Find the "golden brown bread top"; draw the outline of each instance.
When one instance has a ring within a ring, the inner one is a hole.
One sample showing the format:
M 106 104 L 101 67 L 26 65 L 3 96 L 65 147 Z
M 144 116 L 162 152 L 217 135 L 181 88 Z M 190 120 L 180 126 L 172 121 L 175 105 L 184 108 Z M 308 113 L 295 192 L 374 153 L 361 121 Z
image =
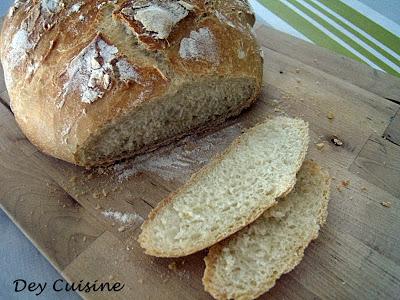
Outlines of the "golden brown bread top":
M 4 23 L 1 38 L 1 56 L 13 111 L 20 126 L 29 139 L 43 150 L 65 160 L 74 162 L 73 153 L 92 135 L 99 131 L 104 125 L 145 102 L 176 91 L 184 83 L 205 76 L 255 77 L 261 86 L 261 60 L 259 49 L 251 32 L 254 16 L 246 1 L 238 0 L 184 0 L 114 0 L 17 0 Z

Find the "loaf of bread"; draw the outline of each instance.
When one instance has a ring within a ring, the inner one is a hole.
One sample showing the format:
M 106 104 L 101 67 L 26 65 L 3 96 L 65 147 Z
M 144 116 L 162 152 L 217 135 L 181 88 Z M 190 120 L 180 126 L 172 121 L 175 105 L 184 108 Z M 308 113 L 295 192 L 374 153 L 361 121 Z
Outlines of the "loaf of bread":
M 93 166 L 110 162 L 156 148 L 193 131 L 209 128 L 239 113 L 254 102 L 261 90 L 262 74 L 262 59 L 260 50 L 251 31 L 255 18 L 246 0 L 227 1 L 217 0 L 93 0 L 17 0 L 4 22 L 1 39 L 1 60 L 4 68 L 7 88 L 11 99 L 11 106 L 19 125 L 30 141 L 43 151 L 58 158 L 83 166 Z
M 277 198 L 287 193 L 294 187 L 296 175 L 304 159 L 307 150 L 309 138 L 308 133 L 308 126 L 303 120 L 279 117 L 256 126 L 241 136 L 219 157 L 215 159 L 191 178 L 189 182 L 174 194 L 159 204 L 150 214 L 148 219 L 142 226 L 142 232 L 139 238 L 139 242 L 149 255 L 164 257 L 174 257 L 185 256 L 206 248 L 229 236 L 255 220 L 267 209 L 275 204 Z
M 330 182 L 329 175 L 314 163 L 307 160 L 300 170 L 295 188 L 288 196 L 278 201 L 277 205 L 268 210 L 256 221 L 233 236 L 211 248 L 208 255 L 205 259 L 206 268 L 203 280 L 206 290 L 212 294 L 214 298 L 222 300 L 235 299 L 245 300 L 256 298 L 274 286 L 276 281 L 281 275 L 290 271 L 300 262 L 303 257 L 305 249 L 313 239 L 317 238 L 320 227 L 324 224 L 327 216 Z

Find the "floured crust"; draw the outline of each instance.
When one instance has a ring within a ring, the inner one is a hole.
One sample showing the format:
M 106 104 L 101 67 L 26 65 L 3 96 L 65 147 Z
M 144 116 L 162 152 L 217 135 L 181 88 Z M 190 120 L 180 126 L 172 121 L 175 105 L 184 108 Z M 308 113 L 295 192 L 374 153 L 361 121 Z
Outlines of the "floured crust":
M 226 294 L 215 286 L 214 281 L 216 266 L 224 248 L 228 245 L 231 240 L 237 238 L 237 234 L 231 236 L 225 240 L 211 247 L 208 254 L 204 259 L 206 267 L 202 280 L 206 291 L 210 293 L 215 299 L 222 300 L 229 300 Z M 312 161 L 305 161 L 302 167 L 307 172 L 310 174 L 317 174 L 323 178 L 324 184 L 324 191 L 321 208 L 316 218 L 318 220 L 318 224 L 320 228 L 326 223 L 328 212 L 328 206 L 330 190 L 329 190 L 331 179 L 328 173 L 321 169 L 319 165 Z M 304 252 L 310 242 L 318 238 L 319 231 L 317 231 L 312 234 L 308 240 L 298 248 L 296 254 L 286 265 L 284 270 L 272 277 L 266 278 L 264 286 L 274 286 L 277 280 L 283 275 L 291 271 L 300 263 L 304 256 Z M 242 295 L 240 299 L 256 299 L 267 291 L 254 290 Z
M 121 20 L 120 10 L 131 3 L 141 6 L 169 1 L 120 0 L 116 1 L 96 0 L 88 2 L 77 0 L 51 1 L 42 6 L 40 0 L 21 1 L 10 10 L 9 17 L 4 20 L 1 38 L 1 58 L 4 69 L 13 112 L 19 125 L 30 141 L 43 151 L 58 158 L 80 165 L 96 165 L 102 162 L 80 162 L 75 154 L 80 147 L 84 147 L 90 138 L 101 134 L 106 125 L 130 113 L 149 101 L 154 101 L 165 95 L 173 95 L 181 87 L 202 78 L 223 76 L 227 78 L 253 79 L 256 83 L 255 93 L 242 107 L 253 101 L 261 92 L 262 70 L 262 61 L 259 48 L 251 32 L 252 14 L 245 1 L 213 1 L 197 0 L 177 1 L 181 9 L 172 25 L 157 36 L 143 29 L 138 35 L 133 27 L 144 26 L 138 20 L 142 20 L 150 29 L 155 29 L 143 20 L 145 14 L 141 14 L 134 26 L 129 22 Z M 85 50 L 99 38 L 107 44 L 110 50 L 114 47 L 118 50 L 110 60 L 99 57 L 98 62 L 105 72 L 99 72 L 95 61 L 92 68 L 80 68 L 86 72 L 90 72 L 88 93 L 84 98 L 81 90 L 73 89 L 66 96 L 65 89 L 72 76 L 66 76 L 74 60 L 85 55 Z M 218 63 L 203 56 L 181 58 L 180 49 L 182 40 L 190 38 L 193 32 L 202 32 L 205 27 L 215 39 L 215 46 L 218 51 Z M 122 61 L 139 75 L 141 80 L 128 80 L 120 75 L 117 64 Z M 110 157 L 106 162 L 115 160 Z M 244 52 L 245 57 L 238 57 Z M 105 59 L 108 65 L 102 64 Z
M 148 49 L 153 50 L 164 49 L 168 47 L 169 42 L 168 40 L 172 38 L 174 30 L 178 30 L 177 24 L 185 19 L 185 23 L 189 19 L 193 21 L 195 18 L 195 6 L 188 2 L 183 1 L 161 0 L 147 1 L 149 0 L 131 0 L 123 3 L 120 8 L 113 12 L 115 17 L 125 23 L 128 29 L 134 33 L 142 44 Z
M 208 242 L 207 245 L 198 243 L 189 248 L 171 252 L 167 251 L 160 251 L 150 246 L 150 240 L 153 238 L 145 233 L 146 227 L 151 226 L 151 221 L 155 219 L 160 213 L 170 205 L 172 205 L 177 195 L 182 194 L 197 182 L 199 178 L 202 178 L 212 171 L 230 152 L 235 151 L 237 145 L 241 143 L 241 137 L 239 137 L 222 153 L 217 156 L 210 163 L 194 174 L 186 184 L 163 200 L 149 213 L 148 217 L 141 226 L 142 232 L 139 237 L 138 241 L 143 249 L 144 248 L 146 254 L 158 257 L 180 257 L 189 255 L 202 250 L 221 241 L 255 221 L 258 218 L 268 209 L 277 203 L 275 200 L 275 202 L 265 206 L 261 206 L 250 215 L 246 216 L 243 222 L 235 224 L 232 229 L 224 232 L 216 239 Z M 306 130 L 303 137 L 306 142 L 306 146 L 302 150 L 296 165 L 294 168 L 297 173 L 303 163 L 307 152 L 309 136 Z M 292 181 L 285 183 L 287 185 L 287 189 L 275 198 L 283 197 L 288 194 L 294 187 L 297 179 L 293 177 Z M 256 130 L 257 125 L 244 133 L 251 135 L 251 132 Z

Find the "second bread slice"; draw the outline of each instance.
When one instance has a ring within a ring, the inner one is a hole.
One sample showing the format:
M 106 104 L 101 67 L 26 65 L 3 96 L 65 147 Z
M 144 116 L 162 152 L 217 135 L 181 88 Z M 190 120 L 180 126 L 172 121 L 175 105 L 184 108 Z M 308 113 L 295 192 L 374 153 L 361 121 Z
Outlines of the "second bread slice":
M 305 249 L 313 239 L 317 238 L 319 230 L 326 220 L 330 185 L 330 176 L 314 162 L 307 161 L 300 170 L 294 190 L 287 196 L 279 201 L 277 205 L 267 211 L 255 222 L 236 234 L 211 248 L 208 255 L 205 259 L 206 265 L 203 281 L 206 290 L 212 294 L 214 298 L 221 300 L 233 299 L 238 300 L 248 300 L 256 298 L 274 286 L 277 280 L 281 275 L 290 271 L 300 262 L 303 257 Z
M 282 117 L 278 117 L 256 126 L 240 137 L 227 149 L 223 155 L 215 160 L 191 178 L 189 182 L 174 194 L 159 204 L 150 214 L 148 219 L 142 226 L 142 232 L 139 238 L 140 245 L 146 249 L 146 254 L 162 257 L 174 257 L 185 256 L 206 248 L 231 235 L 255 220 L 267 209 L 276 204 L 276 199 L 289 192 L 294 186 L 296 179 L 296 175 L 302 164 L 307 150 L 309 138 L 307 123 L 301 120 Z

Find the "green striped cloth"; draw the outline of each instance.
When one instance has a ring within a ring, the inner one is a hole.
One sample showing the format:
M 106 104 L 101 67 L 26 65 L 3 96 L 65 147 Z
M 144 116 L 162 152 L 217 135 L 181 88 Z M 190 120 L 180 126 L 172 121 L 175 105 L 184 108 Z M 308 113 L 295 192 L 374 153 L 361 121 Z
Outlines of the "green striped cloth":
M 295 35 L 311 42 L 370 65 L 375 68 L 400 77 L 400 26 L 394 22 L 378 13 L 359 1 L 354 0 L 250 0 L 258 18 L 278 29 Z M 397 7 L 400 12 L 400 0 L 392 0 L 399 2 Z

